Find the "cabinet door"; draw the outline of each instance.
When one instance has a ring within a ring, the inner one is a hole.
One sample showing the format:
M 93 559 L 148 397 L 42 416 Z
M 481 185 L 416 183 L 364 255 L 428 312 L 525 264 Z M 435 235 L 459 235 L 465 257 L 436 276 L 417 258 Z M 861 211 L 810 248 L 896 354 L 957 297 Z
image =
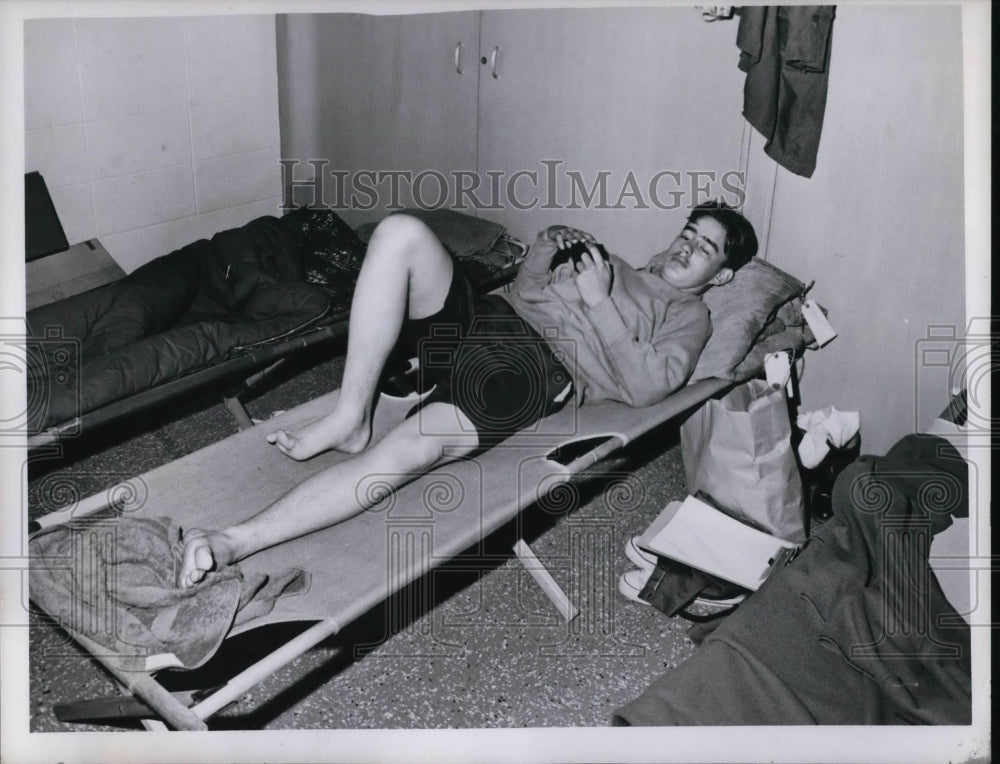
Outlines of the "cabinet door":
M 283 97 L 283 127 L 289 125 L 283 152 L 285 159 L 297 159 L 296 180 L 309 177 L 308 159 L 329 159 L 323 197 L 327 203 L 340 208 L 351 194 L 351 182 L 347 180 L 342 196 L 329 174 L 331 170 L 352 173 L 357 185 L 375 187 L 376 192 L 356 191 L 343 215 L 352 225 L 381 217 L 393 201 L 408 207 L 414 204 L 411 183 L 399 180 L 399 199 L 392 199 L 392 183 L 385 174 L 382 183 L 356 173 L 409 171 L 412 177 L 429 170 L 448 177 L 455 171 L 476 172 L 476 142 L 479 12 L 383 16 L 352 14 L 294 14 L 283 17 L 281 55 Z M 421 197 L 430 206 L 439 201 L 440 183 L 431 175 L 418 186 Z M 312 192 L 305 187 L 297 188 L 299 200 Z
M 643 263 L 679 231 L 690 205 L 713 195 L 739 201 L 722 187 L 722 174 L 739 172 L 742 133 L 742 73 L 737 69 L 736 26 L 729 22 L 705 23 L 693 8 L 594 9 L 487 11 L 481 15 L 481 55 L 488 62 L 480 66 L 479 168 L 481 175 L 502 173 L 503 209 L 483 211 L 522 237 L 532 237 L 541 228 L 560 221 L 589 230 L 633 264 Z M 606 190 L 602 201 L 599 187 L 588 205 L 578 190 L 573 210 L 572 172 L 589 192 L 603 176 Z M 520 171 L 538 173 L 537 187 L 527 175 L 513 176 Z M 737 177 L 729 176 L 730 186 L 739 187 Z

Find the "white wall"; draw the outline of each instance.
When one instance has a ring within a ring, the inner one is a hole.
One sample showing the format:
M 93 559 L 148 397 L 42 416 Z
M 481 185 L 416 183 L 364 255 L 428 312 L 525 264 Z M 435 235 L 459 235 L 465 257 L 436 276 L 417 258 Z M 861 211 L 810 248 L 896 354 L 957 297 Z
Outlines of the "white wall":
M 965 276 L 961 6 L 902 5 L 890 7 L 839 5 L 833 31 L 828 99 L 816 172 L 808 181 L 778 168 L 767 258 L 806 281 L 816 279 L 813 297 L 827 308 L 839 336 L 819 352 L 809 352 L 801 393 L 806 410 L 834 403 L 839 409 L 861 411 L 863 451 L 880 454 L 902 436 L 925 428 L 947 403 L 949 382 L 940 375 L 926 374 L 922 352 L 930 327 L 952 326 L 961 337 L 965 327 Z
M 190 242 L 279 210 L 281 187 L 274 15 L 215 17 L 28 20 L 25 24 L 25 170 L 42 172 L 71 245 L 97 236 L 126 271 Z

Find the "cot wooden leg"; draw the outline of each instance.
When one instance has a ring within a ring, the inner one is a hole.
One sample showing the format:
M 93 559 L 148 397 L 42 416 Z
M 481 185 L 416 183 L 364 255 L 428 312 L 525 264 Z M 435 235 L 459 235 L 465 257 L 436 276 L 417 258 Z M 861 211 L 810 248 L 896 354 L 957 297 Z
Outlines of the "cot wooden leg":
M 579 614 L 579 610 L 571 602 L 566 594 L 523 539 L 518 539 L 513 548 L 515 553 L 527 571 L 531 575 L 567 622 L 571 621 Z
M 311 627 L 270 654 L 231 679 L 220 689 L 190 708 L 191 713 L 202 719 L 207 719 L 283 666 L 290 662 L 321 641 L 339 631 L 338 622 L 332 619 L 325 619 Z
M 70 635 L 78 642 L 97 660 L 103 665 L 117 682 L 126 688 L 128 692 L 140 699 L 157 712 L 163 720 L 176 730 L 207 730 L 207 725 L 177 698 L 158 683 L 150 674 L 143 672 L 126 671 L 117 664 L 113 656 L 107 655 L 107 649 L 85 636 L 75 631 L 69 631 Z
M 243 383 L 240 390 L 230 395 L 223 395 L 224 404 L 236 421 L 239 430 L 244 430 L 252 428 L 254 424 L 251 418 L 239 396 L 249 391 L 264 380 L 285 363 L 286 358 L 280 358 L 264 369 L 247 378 Z
M 134 695 L 139 698 L 156 711 L 165 722 L 176 730 L 208 730 L 206 723 L 163 687 L 150 674 L 125 672 L 118 669 L 109 661 L 101 660 L 100 656 L 96 656 L 109 671 Z
M 100 646 L 80 634 L 72 634 L 98 660 L 107 668 L 119 685 L 158 713 L 172 728 L 180 730 L 208 730 L 204 720 L 209 718 L 280 668 L 290 662 L 321 641 L 339 630 L 338 622 L 331 618 L 319 622 L 228 681 L 225 685 L 192 706 L 186 706 L 182 699 L 192 693 L 170 693 L 149 674 L 123 671 L 110 660 L 103 659 Z M 161 721 L 146 719 L 141 722 L 147 730 L 161 730 L 165 727 Z
M 254 424 L 245 407 L 239 397 L 235 396 L 225 396 L 223 399 L 224 404 L 236 421 L 239 430 L 241 431 L 252 428 Z

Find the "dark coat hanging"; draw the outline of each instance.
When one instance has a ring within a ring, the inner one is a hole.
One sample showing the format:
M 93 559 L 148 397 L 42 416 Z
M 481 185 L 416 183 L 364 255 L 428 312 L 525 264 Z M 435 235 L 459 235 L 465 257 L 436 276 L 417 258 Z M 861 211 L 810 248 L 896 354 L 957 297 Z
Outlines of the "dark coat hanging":
M 764 151 L 780 164 L 796 174 L 810 178 L 815 168 L 826 103 L 829 66 L 829 51 L 836 6 L 747 6 L 741 9 L 741 18 L 736 42 L 741 51 L 739 68 L 747 73 L 744 92 L 744 116 L 767 140 Z

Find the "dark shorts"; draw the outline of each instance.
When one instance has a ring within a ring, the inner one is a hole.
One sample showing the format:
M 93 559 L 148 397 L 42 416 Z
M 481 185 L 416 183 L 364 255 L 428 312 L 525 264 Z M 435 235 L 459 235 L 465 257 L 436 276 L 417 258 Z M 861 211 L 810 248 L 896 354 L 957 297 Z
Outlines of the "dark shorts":
M 478 435 L 480 447 L 490 447 L 557 411 L 572 397 L 571 377 L 557 357 L 557 352 L 520 317 L 505 299 L 498 295 L 480 295 L 475 290 L 457 262 L 443 309 L 430 317 L 404 322 L 403 339 L 419 360 L 418 389 L 435 388 L 409 415 L 434 402 L 446 402 L 460 409 L 473 424 Z

